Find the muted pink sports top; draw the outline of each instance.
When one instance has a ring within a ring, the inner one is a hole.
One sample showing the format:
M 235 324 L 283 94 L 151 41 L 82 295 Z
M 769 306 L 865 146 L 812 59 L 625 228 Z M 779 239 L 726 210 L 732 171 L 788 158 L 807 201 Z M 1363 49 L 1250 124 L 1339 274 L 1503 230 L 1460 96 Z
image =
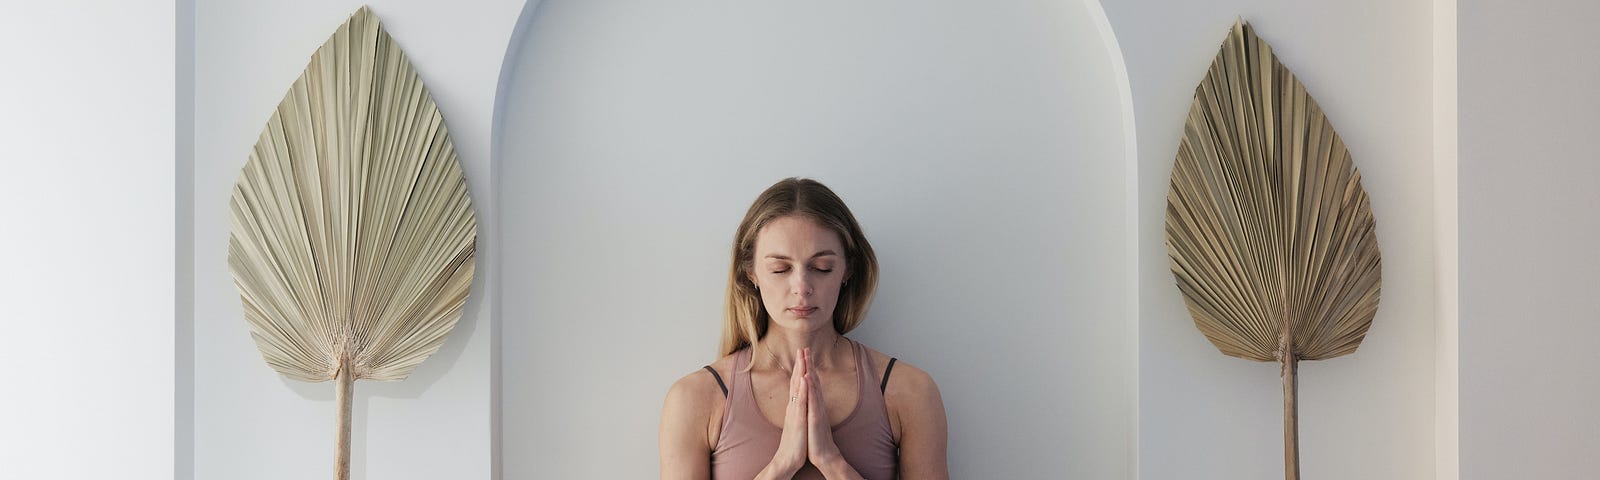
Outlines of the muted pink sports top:
M 747 347 L 736 353 L 730 385 L 723 385 L 728 402 L 722 421 L 722 427 L 712 457 L 712 478 L 716 480 L 745 480 L 753 478 L 771 461 L 779 446 L 782 430 L 763 415 L 757 406 L 750 376 L 745 370 L 751 359 L 751 348 Z M 891 360 L 880 385 L 874 385 L 868 372 L 874 371 L 870 357 L 860 343 L 850 342 L 853 346 L 858 382 L 858 397 L 853 410 L 832 430 L 833 438 L 845 460 L 867 480 L 890 480 L 895 477 L 897 464 L 897 447 L 894 443 L 883 392 L 895 361 Z M 796 475 L 795 479 L 824 479 L 816 467 L 808 462 Z M 717 378 L 718 384 L 722 385 L 721 377 L 708 367 Z

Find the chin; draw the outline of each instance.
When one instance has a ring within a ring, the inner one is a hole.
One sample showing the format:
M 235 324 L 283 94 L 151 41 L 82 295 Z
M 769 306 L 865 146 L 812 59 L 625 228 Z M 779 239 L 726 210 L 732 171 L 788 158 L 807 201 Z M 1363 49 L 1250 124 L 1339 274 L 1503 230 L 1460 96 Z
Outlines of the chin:
M 824 316 L 819 312 L 803 317 L 796 316 L 791 313 L 786 312 L 777 323 L 781 326 L 808 330 L 821 325 L 831 325 L 831 320 L 828 316 Z

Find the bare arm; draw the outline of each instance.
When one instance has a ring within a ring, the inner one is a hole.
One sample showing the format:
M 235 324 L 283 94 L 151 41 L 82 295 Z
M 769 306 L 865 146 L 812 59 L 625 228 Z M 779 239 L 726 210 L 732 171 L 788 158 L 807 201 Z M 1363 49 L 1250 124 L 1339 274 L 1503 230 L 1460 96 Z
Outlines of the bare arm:
M 710 480 L 710 458 L 712 447 L 709 437 L 708 424 L 721 390 L 707 383 L 713 381 L 708 373 L 702 370 L 688 375 L 675 382 L 668 392 L 663 408 L 659 433 L 661 479 L 666 480 Z
M 890 378 L 886 395 L 892 414 L 899 420 L 900 430 L 899 445 L 900 449 L 899 478 L 945 480 L 949 479 L 947 459 L 947 428 L 945 412 L 938 386 L 926 372 L 901 361 Z

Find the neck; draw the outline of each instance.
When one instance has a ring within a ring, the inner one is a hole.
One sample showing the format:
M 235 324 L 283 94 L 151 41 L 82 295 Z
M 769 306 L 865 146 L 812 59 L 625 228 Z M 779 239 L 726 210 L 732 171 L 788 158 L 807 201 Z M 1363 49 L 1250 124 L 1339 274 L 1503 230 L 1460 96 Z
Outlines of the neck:
M 788 330 L 772 325 L 767 333 L 759 342 L 758 348 L 766 351 L 766 361 L 761 363 L 786 371 L 792 371 L 800 349 L 809 348 L 817 370 L 832 370 L 840 364 L 837 354 L 841 353 L 848 342 L 831 328 L 824 328 L 811 331 L 800 331 Z

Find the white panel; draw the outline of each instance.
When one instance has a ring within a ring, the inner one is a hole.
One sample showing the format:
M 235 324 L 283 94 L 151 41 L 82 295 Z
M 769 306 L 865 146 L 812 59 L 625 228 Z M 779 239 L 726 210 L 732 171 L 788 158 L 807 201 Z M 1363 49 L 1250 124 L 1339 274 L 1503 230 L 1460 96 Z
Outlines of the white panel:
M 1460 414 L 1459 363 L 1459 243 L 1457 157 L 1457 24 L 1456 0 L 1433 0 L 1433 87 L 1434 209 L 1436 301 L 1435 426 L 1436 480 L 1458 480 L 1460 476 L 1459 420 Z
M 174 138 L 174 2 L 59 1 L 55 2 L 7 2 L 0 22 L 0 144 L 5 146 L 0 160 L 0 250 L 0 303 L 3 307 L 0 364 L 5 366 L 4 387 L 0 387 L 0 477 L 11 479 L 164 479 L 173 477 L 174 385 Z

